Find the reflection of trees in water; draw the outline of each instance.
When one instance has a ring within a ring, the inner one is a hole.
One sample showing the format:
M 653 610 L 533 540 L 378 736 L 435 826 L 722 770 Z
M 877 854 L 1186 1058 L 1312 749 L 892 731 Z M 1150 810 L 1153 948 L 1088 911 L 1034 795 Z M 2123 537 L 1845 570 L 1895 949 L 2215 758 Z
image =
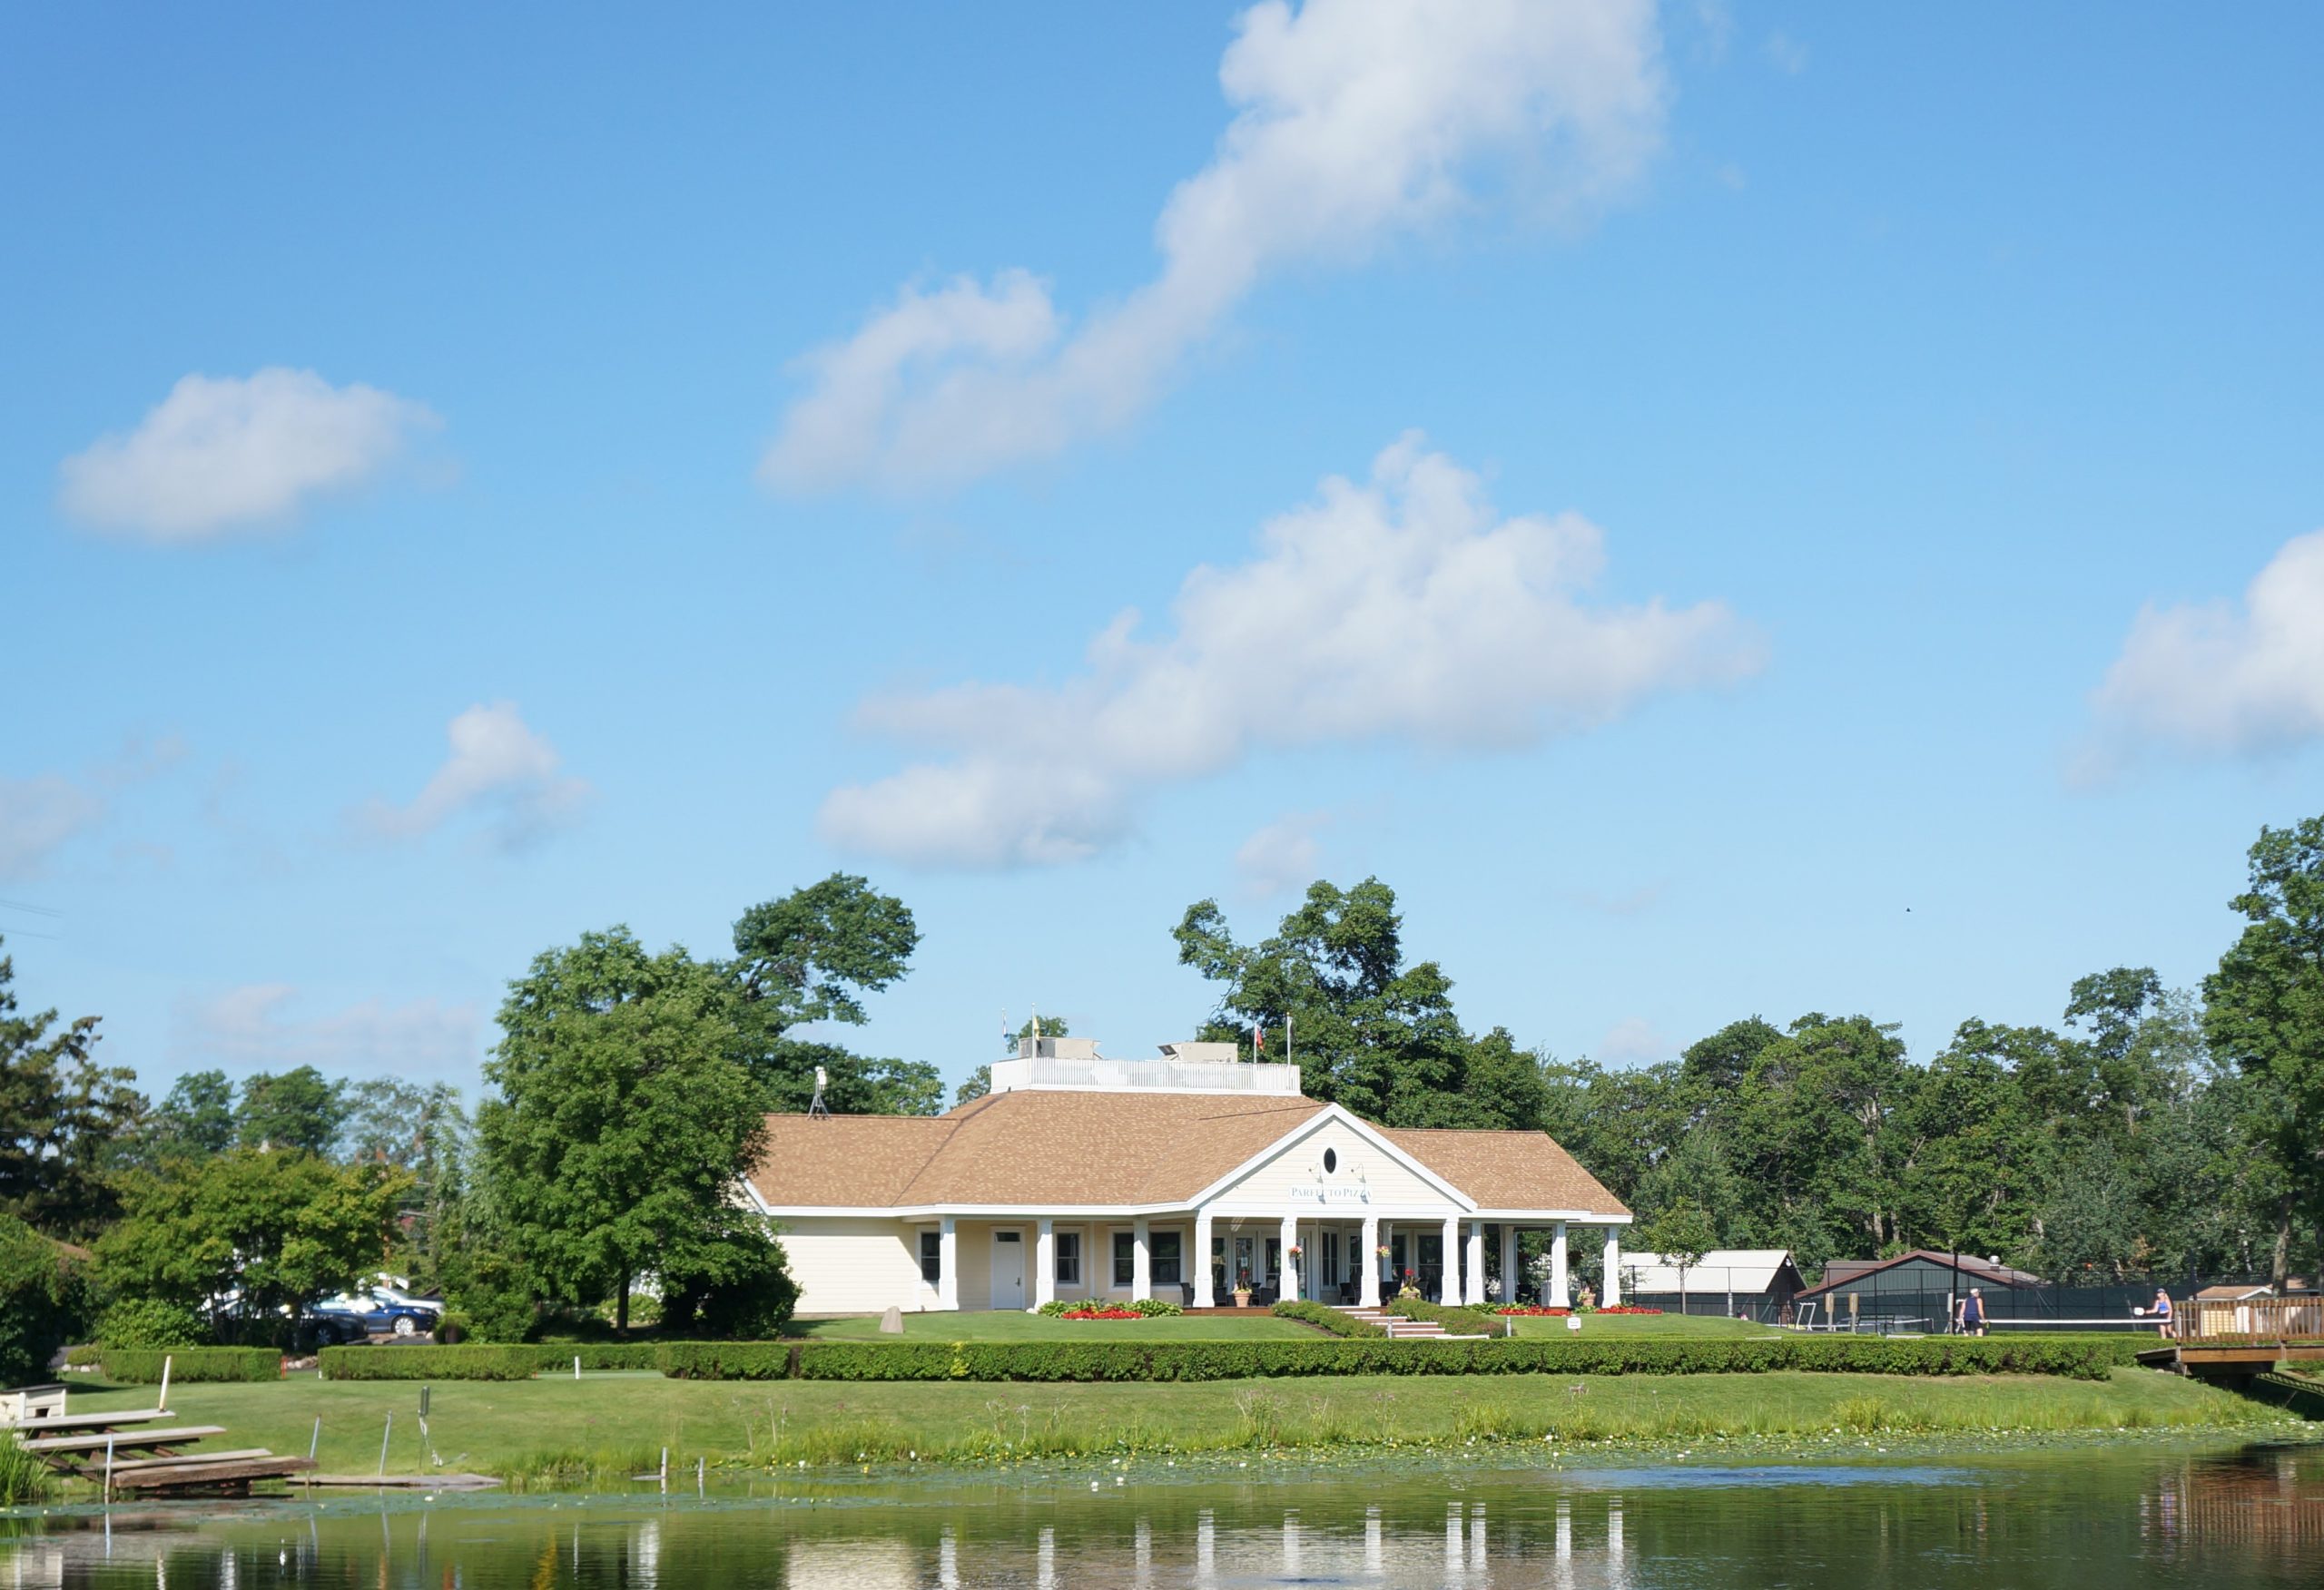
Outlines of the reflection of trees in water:
M 2230 1548 L 2241 1558 L 2319 1566 L 2319 1580 L 2324 1580 L 2324 1453 L 2312 1448 L 2256 1447 L 2229 1455 L 2195 1458 L 2161 1475 L 2153 1489 L 2142 1499 L 2142 1536 L 2158 1547 L 2175 1553 L 2207 1557 L 2220 1548 Z

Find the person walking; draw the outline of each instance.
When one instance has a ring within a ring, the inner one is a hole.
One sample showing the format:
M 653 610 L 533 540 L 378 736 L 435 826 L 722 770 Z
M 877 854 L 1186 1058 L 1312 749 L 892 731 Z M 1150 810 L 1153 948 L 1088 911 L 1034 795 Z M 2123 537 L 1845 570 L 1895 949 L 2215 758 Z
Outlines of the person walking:
M 1986 1317 L 1980 1290 L 1973 1286 L 1963 1306 L 1963 1326 L 1965 1333 L 1982 1338 L 1985 1333 Z

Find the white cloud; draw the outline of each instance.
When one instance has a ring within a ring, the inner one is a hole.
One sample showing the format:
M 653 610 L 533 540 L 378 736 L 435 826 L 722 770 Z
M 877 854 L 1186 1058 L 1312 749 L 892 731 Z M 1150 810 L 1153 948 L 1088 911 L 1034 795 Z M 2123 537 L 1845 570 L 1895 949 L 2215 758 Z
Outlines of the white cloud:
M 1666 94 L 1651 0 L 1467 0 L 1462 5 L 1313 0 L 1300 10 L 1269 0 L 1243 13 L 1218 75 L 1234 114 L 1209 164 L 1177 186 L 1156 222 L 1159 275 L 1068 332 L 1046 283 L 1022 270 L 1001 270 L 988 286 L 963 275 L 930 290 L 910 285 L 851 338 L 801 359 L 809 389 L 791 406 L 762 462 L 761 478 L 778 488 L 805 491 L 866 480 L 904 486 L 969 478 L 1011 462 L 1052 455 L 1078 437 L 1115 427 L 1144 407 L 1181 361 L 1268 273 L 1300 262 L 1345 260 L 1473 206 L 1464 178 L 1495 160 L 1518 166 L 1550 206 L 1581 214 L 1632 183 L 1658 145 Z
M 44 774 L 26 779 L 0 779 L 0 878 L 16 880 L 38 876 L 50 856 L 74 837 L 96 824 L 105 815 L 105 800 L 62 774 Z
M 428 834 L 464 812 L 481 813 L 494 839 L 506 848 L 517 847 L 575 814 L 591 792 L 586 780 L 560 775 L 561 758 L 550 742 L 523 721 L 514 702 L 475 705 L 456 716 L 447 728 L 450 753 L 416 798 L 401 807 L 375 798 L 354 813 L 359 828 L 381 838 L 410 838 Z
M 1220 771 L 1256 749 L 1386 741 L 1453 751 L 1519 747 L 1609 722 L 1658 694 L 1734 682 L 1761 665 L 1760 643 L 1722 604 L 1596 604 L 1584 600 L 1604 561 L 1601 531 L 1578 515 L 1498 517 L 1476 477 L 1408 436 L 1377 457 L 1369 484 L 1328 478 L 1315 501 L 1264 525 L 1256 557 L 1236 566 L 1196 568 L 1177 593 L 1173 634 L 1141 640 L 1136 611 L 1125 611 L 1088 644 L 1087 672 L 1058 689 L 978 683 L 866 702 L 860 718 L 873 731 L 950 753 L 871 784 L 834 790 L 822 806 L 822 829 L 834 843 L 924 865 L 1002 867 L 1079 860 L 1124 837 L 1143 790 Z
M 92 765 L 80 779 L 52 772 L 22 779 L 0 778 L 0 879 L 24 879 L 40 875 L 49 858 L 69 841 L 103 822 L 112 808 L 109 797 L 166 773 L 186 758 L 190 751 L 182 737 L 169 732 L 155 738 L 126 736 L 116 753 Z
M 374 1072 L 401 1076 L 462 1075 L 480 1059 L 478 1007 L 423 998 L 392 1006 L 374 998 L 321 1016 L 301 1018 L 289 1013 L 299 1002 L 294 989 L 286 984 L 244 986 L 209 998 L 181 1000 L 172 1012 L 172 1056 L 185 1069 L 214 1065 L 232 1069 L 281 1070 L 309 1064 L 335 1074 Z
M 1629 1065 L 1651 1065 L 1669 1056 L 1671 1045 L 1647 1019 L 1630 1016 L 1617 1024 L 1600 1043 L 1596 1057 L 1604 1062 Z
M 2135 619 L 2122 651 L 2093 699 L 2104 749 L 2093 754 L 2095 762 L 2112 762 L 2143 742 L 2208 754 L 2249 754 L 2269 751 L 2324 736 L 2324 529 L 2290 540 L 2250 584 L 2240 605 L 2223 600 L 2178 606 L 2147 606 Z
M 1247 892 L 1259 897 L 1274 896 L 1292 888 L 1304 886 L 1318 876 L 1320 850 L 1315 833 L 1330 820 L 1327 813 L 1311 812 L 1290 814 L 1256 830 L 1244 841 L 1234 860 Z
M 61 464 L 60 502 L 65 513 L 87 524 L 164 542 L 196 542 L 246 525 L 286 519 L 316 496 L 353 488 L 393 461 L 414 434 L 440 425 L 426 406 L 359 383 L 335 388 L 313 372 L 270 366 L 245 378 L 187 375 L 128 435 L 108 435 Z

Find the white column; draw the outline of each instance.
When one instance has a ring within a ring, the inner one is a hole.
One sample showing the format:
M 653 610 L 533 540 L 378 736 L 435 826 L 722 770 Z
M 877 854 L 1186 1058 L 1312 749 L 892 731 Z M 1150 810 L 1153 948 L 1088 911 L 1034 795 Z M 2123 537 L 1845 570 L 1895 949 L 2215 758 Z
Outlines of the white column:
M 1513 1224 L 1504 1222 L 1500 1224 L 1500 1271 L 1502 1291 L 1502 1302 L 1512 1304 L 1520 1301 L 1521 1281 L 1517 1270 L 1518 1259 L 1517 1232 Z
M 1462 1296 L 1459 1270 L 1460 1243 L 1460 1222 L 1456 1215 L 1443 1221 L 1443 1270 L 1440 1284 L 1439 1301 L 1443 1304 L 1456 1304 Z
M 939 1306 L 941 1310 L 957 1311 L 960 1307 L 959 1282 L 959 1247 L 955 1216 L 944 1215 L 940 1220 L 940 1256 Z
M 1619 1277 L 1620 1252 L 1619 1237 L 1620 1227 L 1606 1227 L 1604 1247 L 1604 1275 L 1600 1301 L 1603 1308 L 1620 1304 L 1621 1298 Z
M 1473 1220 L 1469 1222 L 1464 1267 L 1463 1300 L 1469 1304 L 1482 1305 L 1486 1300 L 1485 1292 L 1483 1222 Z
M 1032 1298 L 1034 1310 L 1055 1299 L 1055 1242 L 1053 1219 L 1044 1218 L 1038 1221 L 1034 1260 L 1036 1268 Z
M 1208 1308 L 1215 1306 L 1211 1254 L 1213 1237 L 1211 1220 L 1208 1212 L 1197 1211 L 1195 1222 L 1194 1253 L 1191 1257 L 1194 1263 L 1195 1307 Z
M 1381 1300 L 1380 1273 L 1382 1262 L 1374 1251 L 1384 1239 L 1383 1223 L 1374 1215 L 1366 1214 L 1362 1224 L 1362 1250 L 1358 1272 L 1360 1278 L 1359 1306 L 1368 1309 L 1377 1309 Z
M 1297 1242 L 1297 1223 L 1295 1215 L 1286 1215 L 1282 1218 L 1279 1233 L 1281 1271 L 1278 1298 L 1283 1300 L 1296 1300 L 1300 1295 L 1296 1265 L 1290 1250 Z
M 1149 1225 L 1147 1216 L 1137 1216 L 1133 1221 L 1133 1268 L 1131 1293 L 1133 1300 L 1146 1300 L 1151 1297 Z
M 1568 1229 L 1566 1222 L 1561 1221 L 1554 1224 L 1551 1248 L 1552 1270 L 1549 1307 L 1571 1307 L 1568 1270 Z

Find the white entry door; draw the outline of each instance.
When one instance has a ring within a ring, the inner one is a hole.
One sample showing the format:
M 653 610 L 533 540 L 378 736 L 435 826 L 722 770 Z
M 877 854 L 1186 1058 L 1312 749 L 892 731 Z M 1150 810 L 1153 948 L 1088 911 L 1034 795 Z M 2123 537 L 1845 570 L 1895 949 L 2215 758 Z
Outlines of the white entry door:
M 996 1231 L 994 1234 L 991 1265 L 991 1307 L 996 1310 L 1022 1310 L 1026 1305 L 1026 1274 L 1025 1244 L 1022 1232 L 1016 1231 Z

